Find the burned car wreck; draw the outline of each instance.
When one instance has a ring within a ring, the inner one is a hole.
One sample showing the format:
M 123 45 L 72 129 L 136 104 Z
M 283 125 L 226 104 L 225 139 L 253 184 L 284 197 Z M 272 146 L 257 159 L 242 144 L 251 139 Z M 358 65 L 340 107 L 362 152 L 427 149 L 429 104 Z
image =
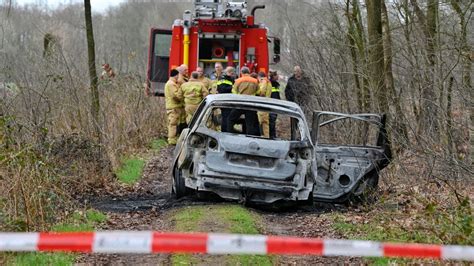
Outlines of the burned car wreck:
M 352 196 L 363 195 L 368 189 L 377 187 L 378 172 L 388 164 L 390 157 L 390 151 L 385 132 L 385 120 L 382 116 L 371 114 L 353 115 L 325 112 L 314 112 L 311 130 L 300 107 L 292 102 L 252 96 L 222 94 L 209 96 L 201 103 L 188 128 L 183 130 L 176 146 L 173 163 L 173 193 L 179 198 L 193 192 L 212 192 L 225 199 L 259 203 L 271 203 L 279 201 L 308 202 L 314 199 L 325 201 L 343 201 Z M 220 113 L 234 109 L 256 112 L 260 115 L 277 115 L 277 137 L 272 139 L 266 137 L 245 134 L 245 123 L 237 127 L 236 132 L 223 132 L 220 128 Z M 375 145 L 349 145 L 327 144 L 320 141 L 318 135 L 327 131 L 331 131 L 335 124 L 347 120 L 359 121 L 375 126 L 377 137 Z

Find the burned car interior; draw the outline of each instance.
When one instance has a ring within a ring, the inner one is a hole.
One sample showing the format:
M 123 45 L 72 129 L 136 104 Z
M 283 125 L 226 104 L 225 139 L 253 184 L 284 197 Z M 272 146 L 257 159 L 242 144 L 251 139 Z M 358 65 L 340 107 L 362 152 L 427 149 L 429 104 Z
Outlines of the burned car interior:
M 350 197 L 363 195 L 368 188 L 376 187 L 380 170 L 388 164 L 387 148 L 388 144 L 384 132 L 384 117 L 375 114 L 359 115 L 349 115 L 326 112 L 316 112 L 313 117 L 311 130 L 302 111 L 298 105 L 290 102 L 259 97 L 238 95 L 211 95 L 205 99 L 196 112 L 188 128 L 183 131 L 176 147 L 173 165 L 173 192 L 178 198 L 195 192 L 213 193 L 225 199 L 268 204 L 281 201 L 306 203 L 315 199 L 323 201 L 342 201 Z M 276 138 L 265 137 L 262 130 L 252 132 L 246 129 L 248 125 L 247 116 L 276 115 Z M 233 126 L 222 127 L 222 113 L 228 110 L 240 110 Z
M 246 129 L 245 114 L 240 116 L 238 121 L 233 128 L 233 132 L 225 132 L 225 130 L 222 126 L 222 113 L 227 109 L 233 110 L 235 105 L 231 104 L 227 106 L 214 106 L 209 111 L 203 125 L 209 129 L 222 133 L 245 135 L 248 137 L 252 137 L 273 140 L 300 141 L 302 133 L 299 129 L 303 128 L 300 119 L 292 113 L 284 112 L 277 112 L 270 110 L 267 108 L 257 108 L 253 107 L 239 108 L 243 113 L 248 112 L 253 112 L 257 113 L 257 117 L 268 116 L 272 115 L 277 117 L 275 128 L 277 129 L 276 136 L 273 138 L 264 135 L 261 127 L 260 126 L 258 134 L 249 134 Z

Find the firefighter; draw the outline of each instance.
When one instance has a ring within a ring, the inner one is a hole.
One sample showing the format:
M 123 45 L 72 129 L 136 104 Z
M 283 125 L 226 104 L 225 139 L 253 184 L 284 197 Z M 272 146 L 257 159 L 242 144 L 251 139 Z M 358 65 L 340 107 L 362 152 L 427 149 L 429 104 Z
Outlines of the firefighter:
M 258 95 L 262 97 L 266 97 L 270 99 L 272 91 L 272 87 L 271 83 L 266 76 L 265 72 L 259 72 L 258 76 L 259 78 L 259 88 Z M 263 135 L 266 139 L 270 137 L 269 128 L 269 113 L 267 112 L 258 112 L 258 117 Z
M 176 69 L 179 71 L 178 84 L 180 86 L 189 80 L 188 66 L 184 64 L 183 64 Z
M 181 96 L 180 88 L 178 84 L 179 71 L 175 69 L 170 71 L 170 77 L 168 81 L 165 86 L 165 101 L 166 109 L 168 124 L 168 144 L 172 145 L 176 145 L 177 141 L 178 129 L 178 125 L 182 122 L 182 118 L 184 113 L 184 107 L 183 100 Z
M 215 70 L 211 75 L 211 86 L 210 90 L 211 94 L 216 94 L 217 92 L 218 81 L 225 75 L 225 71 L 223 71 L 223 68 L 222 63 L 218 62 L 216 63 L 215 64 Z
M 199 73 L 199 77 L 198 80 L 203 83 L 203 84 L 209 92 L 211 89 L 211 80 L 204 75 L 204 71 L 202 67 L 197 67 L 195 71 Z
M 228 66 L 230 67 L 227 67 L 224 73 L 220 78 L 217 83 L 217 91 L 219 94 L 228 93 L 232 93 L 232 89 L 234 84 L 235 78 L 235 69 L 236 68 Z
M 260 136 L 260 131 L 258 121 L 258 117 L 256 111 L 245 110 L 239 109 L 233 109 L 229 115 L 227 128 L 228 132 L 235 132 L 234 125 L 237 123 L 243 113 L 245 116 L 245 130 L 242 130 L 248 135 Z M 242 77 L 236 80 L 232 89 L 232 93 L 236 94 L 247 95 L 257 95 L 258 89 L 258 80 L 250 76 L 250 70 L 248 67 L 244 67 L 241 69 Z
M 271 89 L 271 98 L 278 99 L 280 99 L 280 85 L 278 81 L 279 76 L 278 75 L 277 71 L 270 71 L 269 75 L 272 88 Z M 277 114 L 273 113 L 270 113 L 269 118 L 269 130 L 270 138 L 273 138 L 272 139 L 276 138 L 276 126 Z
M 235 74 L 235 68 L 230 66 L 228 67 L 227 67 L 224 73 L 216 83 L 217 87 L 216 89 L 218 94 L 228 93 L 232 93 L 232 88 L 234 84 Z M 231 109 L 224 108 L 222 109 L 221 110 L 221 131 L 223 132 L 227 132 L 228 126 L 228 118 L 231 111 Z
M 192 72 L 190 80 L 182 85 L 181 84 L 181 89 L 179 93 L 179 97 L 183 97 L 184 101 L 186 116 L 186 122 L 188 126 L 196 110 L 201 102 L 208 94 L 208 90 L 200 80 L 199 82 L 199 72 L 195 71 L 196 72 Z
M 224 70 L 223 67 L 222 63 L 218 62 L 216 62 L 215 65 L 215 70 L 212 74 L 211 76 L 211 80 L 219 80 L 220 77 L 224 74 L 223 71 Z

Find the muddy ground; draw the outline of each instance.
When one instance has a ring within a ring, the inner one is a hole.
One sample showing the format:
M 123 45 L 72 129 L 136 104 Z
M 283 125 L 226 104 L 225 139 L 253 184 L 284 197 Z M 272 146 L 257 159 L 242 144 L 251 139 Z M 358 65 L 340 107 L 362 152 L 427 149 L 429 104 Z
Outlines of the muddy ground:
M 173 231 L 173 223 L 169 220 L 170 213 L 180 207 L 194 205 L 239 204 L 210 199 L 203 200 L 192 197 L 176 200 L 170 197 L 171 179 L 170 164 L 172 148 L 167 147 L 153 155 L 146 165 L 141 181 L 132 187 L 115 184 L 99 195 L 81 199 L 94 208 L 104 212 L 109 216 L 107 221 L 99 230 L 140 230 Z M 262 234 L 282 235 L 324 238 L 343 238 L 332 229 L 331 220 L 327 217 L 332 211 L 349 215 L 358 209 L 351 209 L 344 206 L 318 204 L 312 207 L 296 208 L 277 210 L 270 210 L 260 207 L 251 207 L 252 211 L 257 213 L 263 218 L 259 222 L 259 227 Z M 123 265 L 154 264 L 171 264 L 171 256 L 162 254 L 154 255 L 119 255 L 90 254 L 80 256 L 77 261 L 80 264 Z M 344 258 L 305 256 L 278 256 L 273 258 L 274 264 L 283 264 L 287 265 L 294 264 L 300 265 L 305 264 L 327 264 L 362 263 L 362 258 Z M 204 255 L 203 264 L 207 264 L 206 259 L 211 265 L 214 260 Z M 209 227 L 209 231 L 216 231 Z

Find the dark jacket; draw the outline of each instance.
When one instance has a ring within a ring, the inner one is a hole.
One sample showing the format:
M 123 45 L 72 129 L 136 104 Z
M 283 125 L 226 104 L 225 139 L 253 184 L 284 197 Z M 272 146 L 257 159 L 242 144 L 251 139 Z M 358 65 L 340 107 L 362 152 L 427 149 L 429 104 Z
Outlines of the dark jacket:
M 302 99 L 305 94 L 309 93 L 308 89 L 309 85 L 309 79 L 303 76 L 300 80 L 296 79 L 294 75 L 293 76 L 289 78 L 288 82 L 285 89 L 285 96 L 288 101 L 295 102 L 299 104 L 301 104 Z
M 217 82 L 217 91 L 219 94 L 226 93 L 232 93 L 233 83 L 234 85 L 234 80 L 232 77 L 225 75 L 223 75 Z
M 271 80 L 272 88 L 271 98 L 278 99 L 280 99 L 280 83 L 277 81 Z

